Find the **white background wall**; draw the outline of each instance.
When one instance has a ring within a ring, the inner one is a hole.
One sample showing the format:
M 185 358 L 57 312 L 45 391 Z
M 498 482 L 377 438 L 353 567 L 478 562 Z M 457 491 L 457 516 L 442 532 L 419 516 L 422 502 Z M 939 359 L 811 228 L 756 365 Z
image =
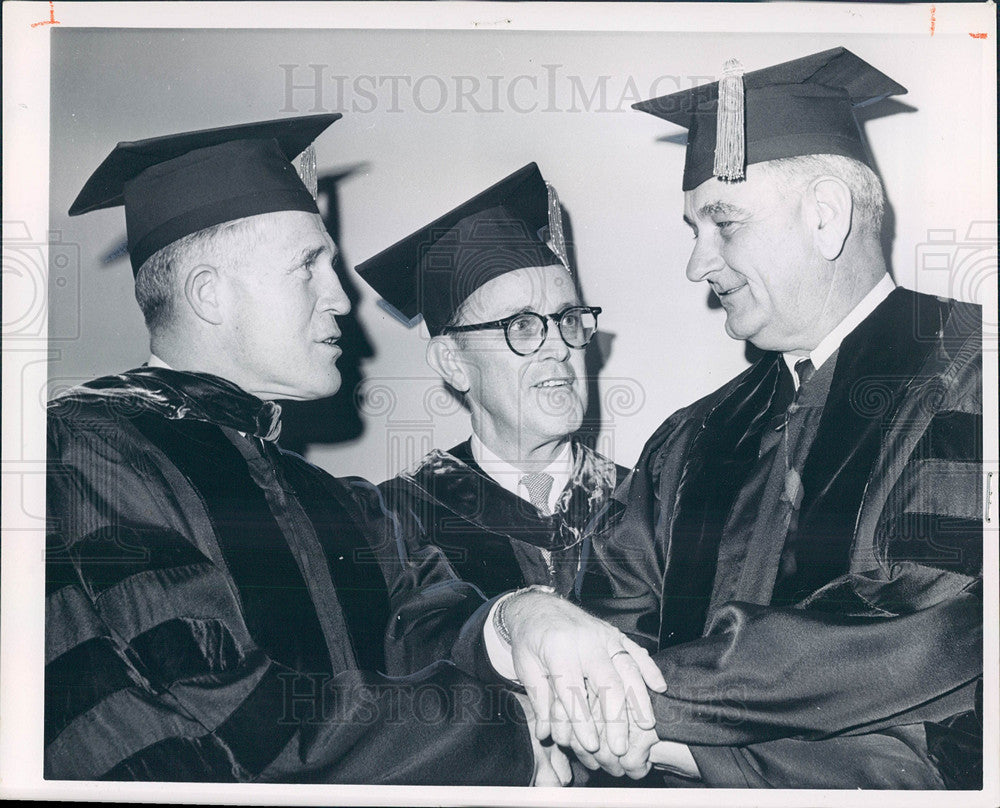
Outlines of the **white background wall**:
M 143 30 L 66 29 L 52 31 L 50 225 L 65 249 L 55 249 L 50 278 L 50 394 L 89 377 L 139 365 L 149 353 L 126 256 L 103 265 L 102 259 L 125 239 L 121 208 L 70 219 L 64 213 L 88 176 L 118 141 L 319 110 L 345 114 L 317 143 L 320 174 L 356 169 L 340 186 L 342 249 L 349 264 L 356 264 L 532 159 L 558 191 L 571 220 L 579 275 L 588 302 L 605 307 L 600 326 L 612 339 L 601 378 L 603 427 L 599 446 L 623 465 L 633 463 L 650 432 L 673 410 L 705 394 L 745 367 L 744 346 L 724 336 L 722 310 L 708 308 L 708 289 L 683 277 L 692 237 L 681 219 L 682 129 L 629 108 L 631 102 L 708 81 L 732 55 L 751 70 L 842 44 L 907 87 L 910 93 L 882 107 L 902 111 L 868 120 L 866 130 L 894 212 L 893 267 L 901 285 L 976 300 L 995 271 L 995 224 L 975 234 L 994 243 L 967 248 L 973 223 L 995 219 L 993 157 L 986 149 L 993 112 L 983 110 L 984 50 L 995 46 L 961 33 L 935 35 L 571 33 L 493 31 Z M 450 446 L 467 436 L 467 416 L 444 397 L 424 361 L 425 333 L 406 330 L 375 306 L 376 296 L 358 279 L 361 300 L 357 313 L 377 353 L 362 368 L 371 386 L 362 437 L 345 444 L 312 446 L 309 457 L 332 472 L 384 479 L 431 446 Z M 311 86 L 318 74 L 321 87 L 288 91 L 287 82 Z
M 640 95 L 659 74 L 692 78 L 715 74 L 726 55 L 739 54 L 749 70 L 842 43 L 910 88 L 912 112 L 873 120 L 867 128 L 897 216 L 893 254 L 897 274 L 904 284 L 986 303 L 986 468 L 996 480 L 996 226 L 969 233 L 971 224 L 996 218 L 996 17 L 992 4 L 531 4 L 56 3 L 5 3 L 3 18 L 3 554 L 0 620 L 0 789 L 4 797 L 94 799 L 93 787 L 41 780 L 44 715 L 39 687 L 44 662 L 45 390 L 136 364 L 146 357 L 145 339 L 125 259 L 104 267 L 101 258 L 125 237 L 122 213 L 110 211 L 70 220 L 63 214 L 88 175 L 118 140 L 285 115 L 283 64 L 322 64 L 328 75 L 433 75 L 501 75 L 503 92 L 518 74 L 538 76 L 538 91 L 522 82 L 515 101 L 540 104 L 537 113 L 420 112 L 403 92 L 397 113 L 389 113 L 385 93 L 374 111 L 350 113 L 320 141 L 320 166 L 331 173 L 362 162 L 368 167 L 343 186 L 344 249 L 356 262 L 532 158 L 558 186 L 573 220 L 584 287 L 590 299 L 609 310 L 602 323 L 615 337 L 603 385 L 622 378 L 646 394 L 607 427 L 616 459 L 630 464 L 646 436 L 671 410 L 708 391 L 744 365 L 741 348 L 723 335 L 721 312 L 707 309 L 705 292 L 681 278 L 691 238 L 680 223 L 681 147 L 656 140 L 678 131 L 639 112 L 572 112 L 567 76 L 577 75 L 589 92 L 598 76 L 608 75 L 609 107 L 631 76 Z M 334 470 L 380 477 L 391 471 L 387 429 L 417 434 L 405 415 L 443 446 L 465 435 L 464 416 L 429 420 L 422 410 L 422 345 L 380 316 L 368 294 L 359 311 L 380 353 L 365 366 L 367 376 L 414 378 L 392 427 L 382 415 L 356 444 L 313 454 Z M 107 783 L 99 786 L 102 799 L 330 805 L 332 792 L 326 787 L 260 785 Z M 527 791 L 409 789 L 406 800 L 425 805 L 544 801 Z M 986 635 L 986 759 L 996 760 L 997 637 Z M 997 625 L 997 499 L 994 492 L 984 557 L 987 624 Z M 344 785 L 333 800 L 381 804 L 398 801 L 398 792 Z M 466 34 L 331 32 L 350 26 L 462 27 Z M 623 34 L 522 33 L 548 27 L 688 32 Z M 878 795 L 887 808 L 937 805 L 934 795 Z M 795 793 L 758 794 L 741 802 L 773 806 L 802 804 Z M 559 64 L 555 112 L 541 112 L 548 105 L 545 64 Z M 990 766 L 980 805 L 997 805 L 997 771 Z M 138 30 L 154 26 L 216 26 L 213 32 Z M 607 805 L 608 796 L 577 794 L 576 804 Z M 235 31 L 224 26 L 263 26 L 298 31 Z M 51 285 L 46 295 L 46 250 L 51 247 Z M 815 798 L 833 804 L 842 796 L 829 791 Z

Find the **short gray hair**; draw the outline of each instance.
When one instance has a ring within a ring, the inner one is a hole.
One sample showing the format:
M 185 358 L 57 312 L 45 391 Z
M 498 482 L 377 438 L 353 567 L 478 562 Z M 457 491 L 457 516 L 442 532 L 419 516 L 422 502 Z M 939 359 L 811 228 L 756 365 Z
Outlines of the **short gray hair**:
M 251 249 L 253 242 L 245 237 L 255 237 L 258 229 L 252 219 L 239 219 L 203 229 L 183 237 L 161 249 L 148 258 L 139 269 L 135 278 L 135 298 L 143 314 L 147 328 L 152 333 L 170 323 L 175 313 L 175 304 L 181 291 L 178 287 L 180 272 L 194 261 L 209 258 L 217 264 L 228 264 L 244 255 Z
M 467 305 L 470 297 L 465 297 L 455 308 L 452 314 L 449 318 L 444 327 L 447 328 L 463 325 L 463 321 L 469 312 L 470 306 Z
M 854 210 L 853 224 L 862 233 L 876 239 L 880 236 L 885 206 L 885 194 L 881 180 L 870 167 L 853 158 L 834 154 L 814 154 L 772 160 L 757 164 L 773 176 L 794 186 L 801 187 L 819 176 L 830 175 L 840 178 L 847 185 L 852 195 Z

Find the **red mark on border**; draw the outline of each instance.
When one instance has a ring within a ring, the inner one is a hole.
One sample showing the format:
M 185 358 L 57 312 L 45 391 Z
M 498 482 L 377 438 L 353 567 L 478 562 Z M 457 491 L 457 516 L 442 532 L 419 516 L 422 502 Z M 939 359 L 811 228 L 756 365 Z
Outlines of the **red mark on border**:
M 49 0 L 50 12 L 50 19 L 30 24 L 30 27 L 35 28 L 35 27 L 53 24 L 61 24 L 61 22 L 55 19 L 54 12 L 54 4 L 53 0 Z
M 985 32 L 970 33 L 970 37 L 977 39 L 987 39 L 987 33 Z
M 930 11 L 930 35 L 933 36 L 935 32 L 936 14 L 936 6 L 932 5 Z

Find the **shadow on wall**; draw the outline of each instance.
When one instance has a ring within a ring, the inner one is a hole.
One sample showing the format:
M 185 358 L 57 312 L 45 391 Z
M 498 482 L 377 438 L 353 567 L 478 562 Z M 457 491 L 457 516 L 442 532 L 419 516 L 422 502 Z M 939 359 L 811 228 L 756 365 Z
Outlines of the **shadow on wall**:
M 863 132 L 867 121 L 900 113 L 913 113 L 919 110 L 915 107 L 893 98 L 889 98 L 871 106 L 856 108 L 855 116 Z M 895 277 L 892 266 L 892 253 L 896 227 L 896 220 L 893 206 L 890 201 L 889 189 L 885 188 L 885 205 L 882 228 L 880 237 L 882 250 L 885 263 L 891 274 Z M 882 175 L 874 156 L 869 152 L 869 160 L 875 172 L 881 180 Z
M 339 343 L 343 351 L 336 364 L 342 379 L 339 391 L 332 397 L 310 401 L 282 401 L 282 429 L 280 444 L 284 448 L 302 455 L 310 444 L 334 444 L 346 442 L 360 437 L 365 432 L 355 395 L 358 386 L 363 380 L 361 361 L 375 356 L 375 351 L 363 327 L 355 314 L 359 298 L 358 287 L 346 269 L 349 263 L 342 253 L 336 269 L 340 282 L 352 305 L 352 310 L 349 314 L 336 317 L 342 333 Z M 318 181 L 320 209 L 325 210 L 324 223 L 335 243 L 340 246 L 340 218 L 338 186 L 343 180 L 364 169 L 365 165 L 360 163 L 338 173 L 321 176 Z
M 588 402 L 581 427 L 576 436 L 591 449 L 596 449 L 602 426 L 603 411 L 599 385 L 599 377 L 610 356 L 615 334 L 601 330 L 599 320 L 599 330 L 585 350 L 585 364 L 587 384 Z M 578 298 L 587 305 L 600 305 L 600 301 L 590 301 L 586 298 L 579 275 L 571 217 L 565 207 L 561 205 L 562 210 L 563 230 L 568 263 L 571 271 Z

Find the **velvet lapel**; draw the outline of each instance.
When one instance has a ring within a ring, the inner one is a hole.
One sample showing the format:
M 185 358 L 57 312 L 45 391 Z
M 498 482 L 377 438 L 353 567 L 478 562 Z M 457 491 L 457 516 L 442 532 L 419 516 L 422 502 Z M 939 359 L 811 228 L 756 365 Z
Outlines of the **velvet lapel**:
M 567 533 L 564 541 L 567 546 L 605 529 L 620 512 L 621 504 L 613 498 L 613 491 L 628 472 L 582 443 L 575 443 L 573 471 L 568 484 L 557 504 L 557 510 L 561 517 L 558 529 Z
M 333 672 L 331 658 L 308 586 L 289 546 L 290 537 L 285 535 L 260 488 L 252 478 L 247 463 L 219 428 L 200 420 L 170 420 L 146 411 L 132 419 L 134 426 L 182 472 L 192 486 L 192 495 L 203 503 L 215 531 L 215 536 L 238 592 L 247 626 L 256 643 L 275 661 L 296 670 L 323 673 Z
M 940 333 L 934 335 L 936 344 L 907 393 L 886 436 L 871 475 L 857 523 L 851 554 L 851 572 L 862 572 L 878 568 L 887 558 L 891 535 L 878 535 L 891 495 L 903 481 L 902 476 L 911 460 L 931 459 L 973 464 L 981 469 L 983 456 L 982 433 L 982 313 L 978 305 L 949 301 L 948 317 Z M 978 557 L 982 561 L 982 526 L 980 522 L 973 541 L 976 548 L 960 553 L 958 560 Z M 949 438 L 936 450 L 935 422 L 945 425 Z M 955 520 L 950 518 L 940 524 L 951 534 L 947 542 L 950 546 L 963 531 L 954 534 Z M 982 512 L 981 493 L 975 514 Z M 956 428 L 964 433 L 964 439 L 955 435 Z M 956 444 L 965 448 L 955 454 Z M 895 507 L 889 513 L 900 513 Z
M 120 375 L 98 379 L 69 393 L 76 396 L 99 396 L 121 412 L 134 413 L 133 424 L 180 470 L 198 493 L 214 526 L 220 550 L 239 590 L 248 625 L 256 641 L 278 662 L 302 671 L 336 672 L 357 662 L 363 669 L 381 670 L 385 627 L 389 617 L 389 594 L 379 566 L 362 561 L 369 546 L 364 537 L 359 510 L 342 484 L 295 455 L 281 452 L 274 443 L 280 431 L 280 405 L 259 399 L 218 376 L 142 367 Z M 297 558 L 314 548 L 329 568 L 330 579 L 305 576 Z M 260 438 L 258 449 L 244 457 L 220 426 Z M 255 472 L 284 489 L 279 505 L 267 498 L 271 483 L 261 483 Z M 339 612 L 329 632 L 324 632 L 316 611 Z M 340 635 L 340 616 L 350 636 L 354 659 Z
M 462 519 L 475 524 L 483 530 L 512 539 L 517 539 L 548 549 L 560 549 L 575 543 L 575 537 L 559 529 L 559 520 L 552 516 L 542 516 L 528 503 L 495 483 L 476 463 L 472 455 L 469 440 L 444 453 L 439 452 L 412 475 L 411 480 L 433 501 Z
M 663 583 L 660 648 L 696 639 L 701 635 L 712 591 L 721 534 L 735 497 L 756 462 L 763 429 L 767 426 L 779 389 L 782 367 L 780 354 L 768 353 L 749 369 L 710 411 L 692 442 L 677 490 Z
M 446 452 L 434 451 L 408 479 L 430 507 L 427 512 L 431 519 L 428 529 L 429 540 L 442 549 L 462 580 L 477 586 L 488 598 L 525 585 L 523 574 L 509 538 L 510 529 L 497 530 L 495 503 L 498 499 L 512 496 L 475 467 L 468 441 Z M 484 521 L 490 522 L 494 529 L 486 528 Z M 519 522 L 523 527 L 525 517 L 521 515 Z M 548 525 L 540 528 L 549 533 Z
M 231 428 L 269 441 L 276 441 L 281 429 L 281 406 L 272 401 L 264 401 L 222 378 L 209 374 L 154 367 L 140 367 L 120 374 L 98 378 L 68 391 L 59 400 L 88 399 L 99 398 L 122 413 L 152 411 L 169 420 L 198 421 Z
M 391 613 L 390 595 L 380 565 L 369 560 L 372 549 L 363 532 L 364 521 L 357 505 L 342 482 L 319 470 L 293 454 L 283 452 L 283 460 L 277 460 L 311 523 L 321 546 L 350 638 L 356 660 L 361 670 L 385 670 L 384 644 Z
M 935 346 L 934 339 L 921 339 L 920 331 L 943 320 L 948 305 L 933 297 L 898 288 L 843 341 L 837 354 L 834 376 L 816 436 L 803 469 L 803 498 L 795 541 L 797 573 L 778 582 L 772 603 L 794 603 L 848 570 L 855 525 L 867 482 L 880 450 L 882 439 L 914 378 Z

